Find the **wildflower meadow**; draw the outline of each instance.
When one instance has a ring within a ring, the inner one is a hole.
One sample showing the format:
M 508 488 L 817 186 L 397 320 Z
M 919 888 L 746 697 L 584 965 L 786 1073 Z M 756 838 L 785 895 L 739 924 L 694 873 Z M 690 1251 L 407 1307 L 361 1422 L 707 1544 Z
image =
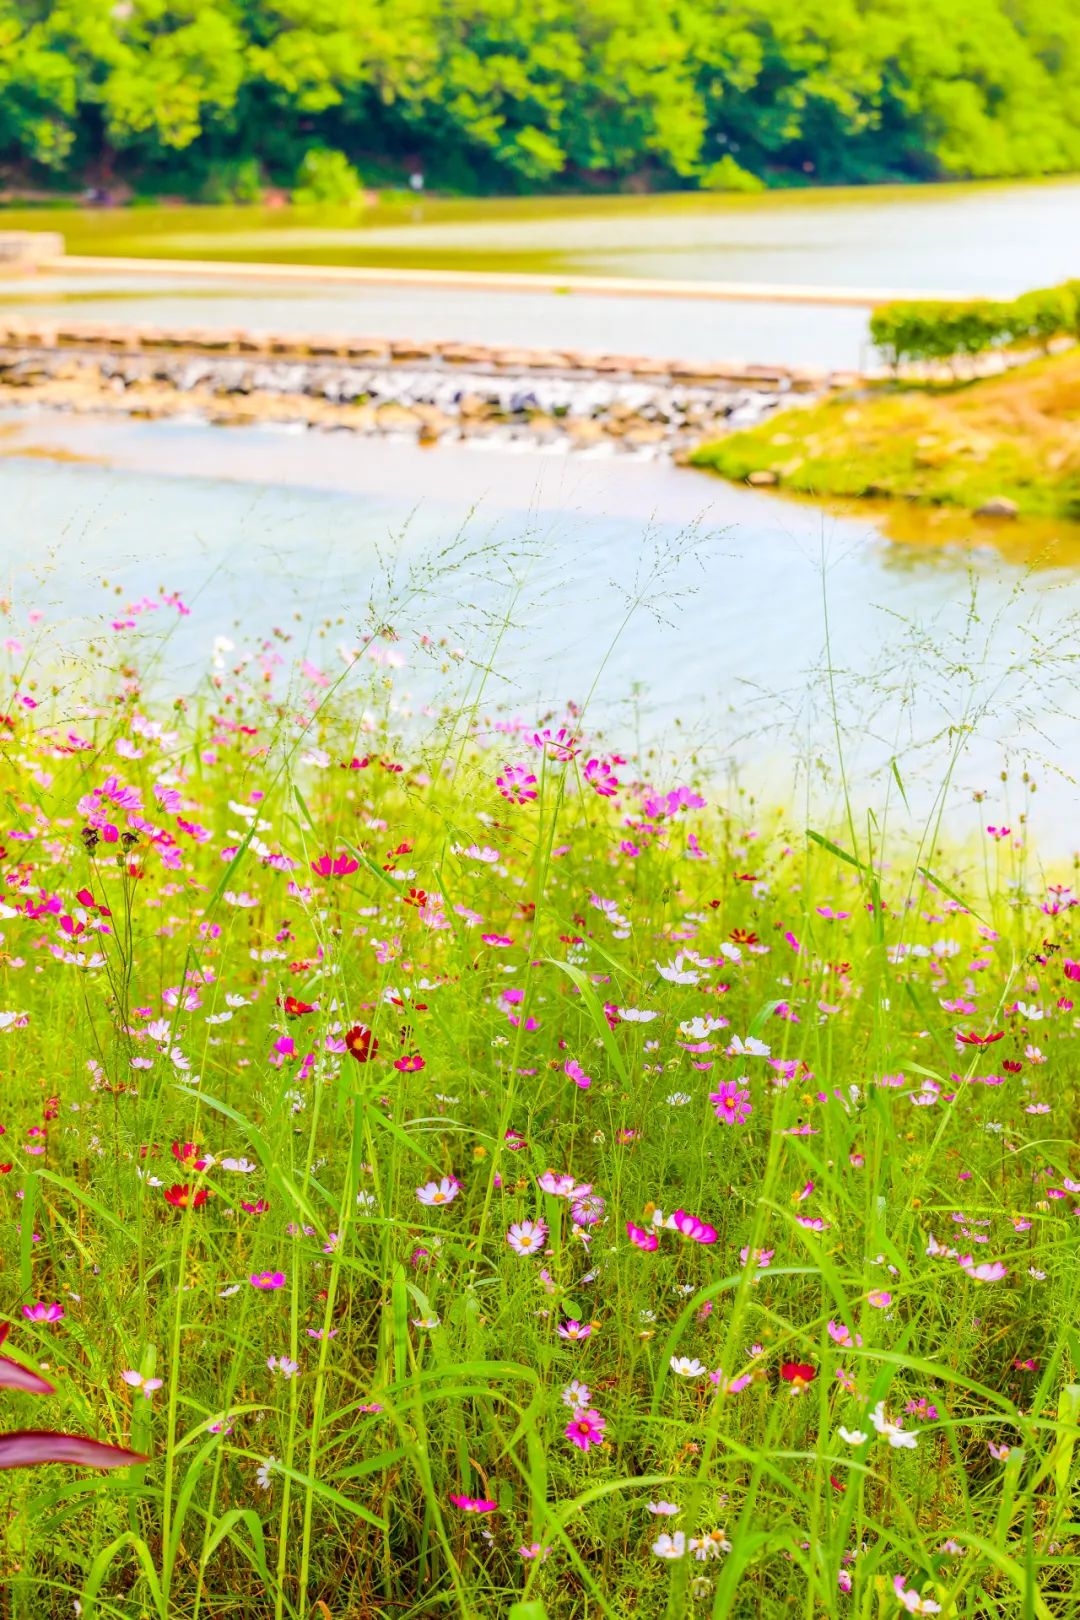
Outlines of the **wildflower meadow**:
M 295 657 L 283 632 L 242 652 L 219 640 L 204 676 L 177 693 L 138 651 L 146 602 L 120 610 L 75 673 L 50 671 L 38 615 L 9 604 L 0 728 L 0 1218 L 3 1234 L 3 1612 L 14 1620 L 217 1620 L 457 1616 L 459 1620 L 932 1615 L 1042 1620 L 1077 1614 L 1077 1492 L 1080 945 L 1072 873 L 1043 870 L 1020 827 L 989 826 L 980 847 L 950 846 L 946 827 L 894 847 L 869 823 L 820 827 L 591 734 L 587 709 L 515 718 L 488 704 L 482 681 L 454 712 L 403 710 L 398 630 L 381 622 L 344 656 Z M 42 1425 L 66 1438 L 58 1463 L 24 1469 Z M 123 1451 L 106 1469 L 72 1437 Z M 163 619 L 188 607 L 165 595 L 148 604 Z

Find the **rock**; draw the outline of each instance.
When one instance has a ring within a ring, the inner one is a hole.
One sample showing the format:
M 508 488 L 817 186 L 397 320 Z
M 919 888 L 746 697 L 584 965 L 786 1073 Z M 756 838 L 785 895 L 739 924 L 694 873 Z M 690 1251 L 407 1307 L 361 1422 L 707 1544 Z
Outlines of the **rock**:
M 769 469 L 758 469 L 748 474 L 746 482 L 753 487 L 767 487 L 777 485 L 780 481 L 779 473 Z
M 992 497 L 975 510 L 975 517 L 1014 519 L 1020 514 L 1018 504 L 1013 500 L 1007 497 L 999 495 Z

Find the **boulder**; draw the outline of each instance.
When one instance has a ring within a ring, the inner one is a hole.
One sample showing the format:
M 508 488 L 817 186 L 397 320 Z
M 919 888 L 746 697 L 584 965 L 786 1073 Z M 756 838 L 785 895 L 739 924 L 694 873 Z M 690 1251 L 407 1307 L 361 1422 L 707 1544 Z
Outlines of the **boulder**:
M 975 517 L 1014 519 L 1020 514 L 1018 504 L 1010 498 L 999 495 L 990 498 L 975 510 Z

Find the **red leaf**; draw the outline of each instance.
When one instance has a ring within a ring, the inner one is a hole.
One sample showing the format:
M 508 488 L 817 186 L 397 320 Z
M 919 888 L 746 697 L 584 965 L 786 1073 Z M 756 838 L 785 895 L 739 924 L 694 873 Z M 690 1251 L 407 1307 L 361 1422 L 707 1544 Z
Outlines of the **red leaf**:
M 44 1395 L 50 1395 L 55 1393 L 54 1387 L 35 1372 L 6 1356 L 0 1356 L 0 1388 L 14 1389 Z
M 0 1469 L 23 1467 L 53 1462 L 67 1463 L 100 1468 L 110 1468 L 145 1462 L 147 1458 L 140 1454 L 85 1437 L 45 1431 L 0 1432 Z

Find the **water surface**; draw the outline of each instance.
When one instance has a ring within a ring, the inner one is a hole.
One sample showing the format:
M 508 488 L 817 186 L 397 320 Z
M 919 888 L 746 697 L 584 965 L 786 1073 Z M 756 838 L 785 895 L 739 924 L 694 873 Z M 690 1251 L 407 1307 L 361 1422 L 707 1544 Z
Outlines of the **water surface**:
M 185 423 L 111 422 L 43 414 L 0 422 L 0 492 L 6 516 L 1 588 L 23 606 L 39 605 L 75 693 L 78 649 L 124 601 L 165 587 L 185 593 L 193 613 L 170 624 L 156 656 L 162 681 L 195 684 L 218 634 L 242 642 L 283 626 L 312 660 L 333 673 L 372 599 L 401 614 L 402 630 L 446 637 L 466 654 L 450 684 L 419 655 L 401 678 L 418 703 L 466 693 L 477 668 L 492 661 L 482 706 L 532 719 L 589 699 L 589 718 L 617 745 L 655 747 L 657 774 L 683 773 L 696 761 L 723 780 L 732 774 L 793 806 L 795 819 L 836 809 L 840 766 L 832 703 L 860 803 L 898 799 L 889 761 L 895 757 L 912 804 L 924 813 L 948 770 L 956 736 L 969 736 L 949 789 L 952 834 L 1025 811 L 1018 771 L 1031 766 L 1042 849 L 1072 849 L 1078 795 L 1072 781 L 1043 762 L 1077 759 L 1080 730 L 1074 699 L 1080 605 L 1076 534 L 1047 524 L 1024 545 L 968 518 L 898 541 L 873 514 L 831 514 L 726 485 L 665 463 L 447 446 Z M 402 609 L 399 594 L 410 577 L 417 592 Z

